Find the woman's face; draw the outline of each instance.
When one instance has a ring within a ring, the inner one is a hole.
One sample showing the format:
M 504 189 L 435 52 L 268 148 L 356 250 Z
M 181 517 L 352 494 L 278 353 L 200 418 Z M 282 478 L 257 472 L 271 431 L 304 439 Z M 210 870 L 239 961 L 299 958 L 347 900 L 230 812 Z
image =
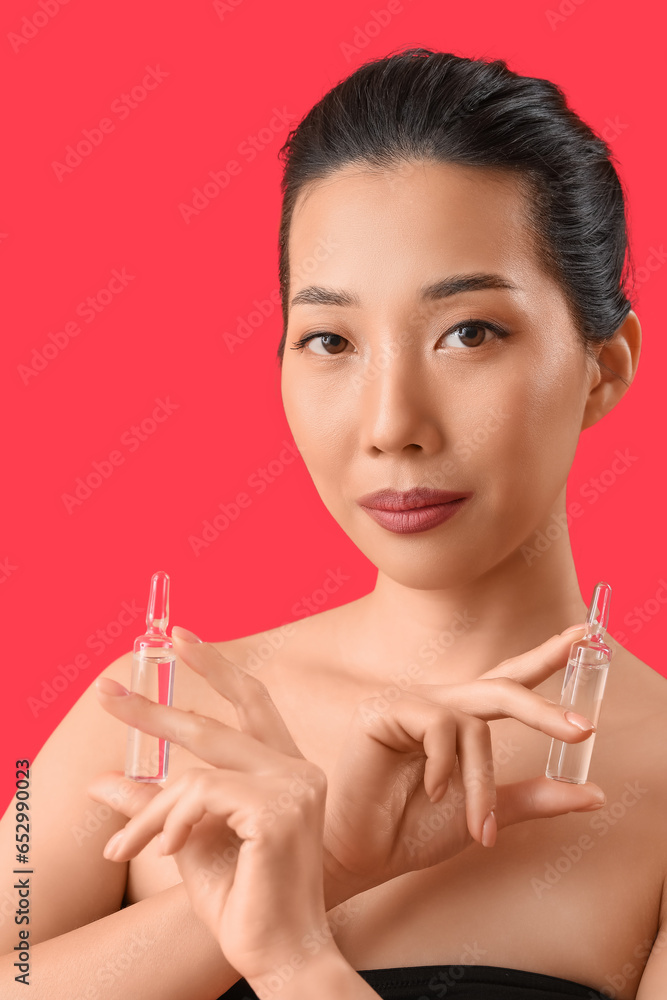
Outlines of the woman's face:
M 501 171 L 425 161 L 381 171 L 352 165 L 301 192 L 293 216 L 289 240 L 290 310 L 280 387 L 289 426 L 323 503 L 348 536 L 380 570 L 404 586 L 433 590 L 472 581 L 533 540 L 535 532 L 563 507 L 564 488 L 578 442 L 588 393 L 599 378 L 597 366 L 585 353 L 559 285 L 540 270 L 526 216 L 526 204 L 517 179 Z M 414 486 L 473 493 L 453 517 L 426 531 L 399 534 L 379 524 L 357 502 L 362 495 L 384 488 L 404 491 Z M 423 297 L 425 287 L 472 275 L 492 275 L 507 287 L 448 289 Z M 298 350 L 291 349 L 296 341 L 311 334 L 316 335 Z

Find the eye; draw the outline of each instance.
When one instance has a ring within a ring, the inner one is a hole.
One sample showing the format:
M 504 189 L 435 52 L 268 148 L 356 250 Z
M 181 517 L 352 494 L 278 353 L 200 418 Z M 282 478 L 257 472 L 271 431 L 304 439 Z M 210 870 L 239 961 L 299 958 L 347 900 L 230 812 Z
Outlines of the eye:
M 490 341 L 485 338 L 487 333 L 493 334 L 490 339 L 507 337 L 508 333 L 495 325 L 484 321 L 471 319 L 460 323 L 443 335 L 443 339 L 453 338 L 452 342 L 448 345 L 457 348 L 472 348 L 479 347 Z
M 323 350 L 318 350 L 310 349 L 312 353 L 322 356 L 340 354 L 344 349 L 344 345 L 350 342 L 339 335 L 324 332 L 309 334 L 294 343 L 292 349 L 301 349 L 312 340 L 314 344 L 319 342 Z
M 492 322 L 470 318 L 457 324 L 444 334 L 441 339 L 453 338 L 451 343 L 447 346 L 466 349 L 481 347 L 495 339 L 501 339 L 509 336 L 508 332 Z M 313 346 L 309 351 L 319 356 L 333 356 L 344 353 L 345 345 L 350 343 L 345 337 L 329 332 L 316 332 L 304 336 L 299 340 L 294 342 L 291 349 L 297 350 L 302 349 L 312 341 L 313 345 L 318 344 L 321 349 L 316 351 Z M 487 339 L 487 333 L 492 335 Z

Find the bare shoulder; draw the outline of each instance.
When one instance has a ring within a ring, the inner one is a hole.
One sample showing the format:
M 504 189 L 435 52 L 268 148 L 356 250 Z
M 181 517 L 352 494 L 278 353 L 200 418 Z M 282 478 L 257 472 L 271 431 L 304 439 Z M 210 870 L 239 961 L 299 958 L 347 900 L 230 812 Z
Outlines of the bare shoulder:
M 636 813 L 639 820 L 641 814 L 645 839 L 653 838 L 663 871 L 667 873 L 667 855 L 662 848 L 662 818 L 667 807 L 667 783 L 664 778 L 667 768 L 667 679 L 657 670 L 624 648 L 614 644 L 614 654 L 610 665 L 596 741 L 600 755 L 600 775 L 608 795 L 617 798 L 627 789 L 634 789 L 633 793 L 645 806 Z
M 123 654 L 111 663 L 95 677 L 91 677 L 87 688 L 82 692 L 63 718 L 53 730 L 41 750 L 42 755 L 57 746 L 63 762 L 75 758 L 81 749 L 79 742 L 88 741 L 86 757 L 92 766 L 118 766 L 118 761 L 122 756 L 121 750 L 124 746 L 124 730 L 115 718 L 103 710 L 97 697 L 95 683 L 98 676 L 111 677 L 129 688 L 131 680 L 132 652 Z
M 354 602 L 339 606 L 290 622 L 280 624 L 254 634 L 212 643 L 220 652 L 246 671 L 269 679 L 277 674 L 278 668 L 290 662 L 298 662 L 304 657 L 308 657 L 319 651 L 335 656 L 335 640 L 336 630 Z
M 248 673 L 257 674 L 265 668 L 275 665 L 277 654 L 284 655 L 286 650 L 294 650 L 302 633 L 298 622 L 281 624 L 256 633 L 212 643 L 218 651 Z
M 613 691 L 613 696 L 617 711 L 624 715 L 629 725 L 648 724 L 652 719 L 658 722 L 667 715 L 667 678 L 656 668 L 644 662 L 631 652 L 612 640 L 613 655 L 609 671 L 607 685 L 610 695 Z M 667 740 L 667 728 L 664 734 Z
M 122 815 L 88 797 L 88 783 L 102 771 L 124 769 L 125 727 L 102 708 L 95 690 L 95 677 L 91 677 L 87 686 L 55 726 L 35 757 L 30 768 L 30 860 L 39 877 L 39 903 L 31 917 L 31 940 L 35 943 L 52 938 L 120 909 L 126 882 L 126 866 L 107 862 L 102 853 L 105 842 L 124 822 Z M 131 674 L 131 652 L 112 662 L 102 673 L 128 686 Z M 4 858 L 8 854 L 14 831 L 11 813 L 8 809 L 0 824 L 0 845 Z M 11 924 L 0 922 L 0 953 L 5 953 L 13 944 Z M 9 866 L 0 878 L 0 891 L 9 897 L 11 877 Z

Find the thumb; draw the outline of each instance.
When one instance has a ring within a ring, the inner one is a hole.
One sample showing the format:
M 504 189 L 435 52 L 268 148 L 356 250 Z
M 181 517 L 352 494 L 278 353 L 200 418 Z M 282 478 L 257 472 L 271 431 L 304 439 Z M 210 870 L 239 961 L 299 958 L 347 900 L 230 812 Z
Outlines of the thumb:
M 87 794 L 95 800 L 109 805 L 118 812 L 128 817 L 132 817 L 137 813 L 157 794 L 162 790 L 162 786 L 136 781 L 126 778 L 122 771 L 107 771 L 96 776 L 86 787 Z
M 575 811 L 589 811 L 604 805 L 606 797 L 599 786 L 591 782 L 577 784 L 551 779 L 543 775 L 518 782 L 497 786 L 497 804 L 494 810 L 498 829 L 531 819 L 551 817 Z

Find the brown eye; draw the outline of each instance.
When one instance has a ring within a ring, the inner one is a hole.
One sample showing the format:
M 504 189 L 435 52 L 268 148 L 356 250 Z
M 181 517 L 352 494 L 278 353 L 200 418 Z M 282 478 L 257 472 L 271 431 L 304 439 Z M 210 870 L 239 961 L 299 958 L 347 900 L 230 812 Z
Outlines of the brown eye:
M 485 336 L 487 331 L 493 333 L 493 330 L 480 324 L 467 323 L 461 324 L 444 336 L 446 339 L 453 336 L 454 340 L 451 346 L 468 348 L 481 346 L 485 341 Z
M 310 342 L 318 343 L 324 350 L 316 350 L 313 348 L 308 348 L 313 353 L 322 356 L 339 354 L 344 350 L 345 344 L 349 343 L 346 339 L 338 335 L 330 333 L 314 333 L 303 337 L 299 341 L 295 342 L 292 349 L 300 349 Z

